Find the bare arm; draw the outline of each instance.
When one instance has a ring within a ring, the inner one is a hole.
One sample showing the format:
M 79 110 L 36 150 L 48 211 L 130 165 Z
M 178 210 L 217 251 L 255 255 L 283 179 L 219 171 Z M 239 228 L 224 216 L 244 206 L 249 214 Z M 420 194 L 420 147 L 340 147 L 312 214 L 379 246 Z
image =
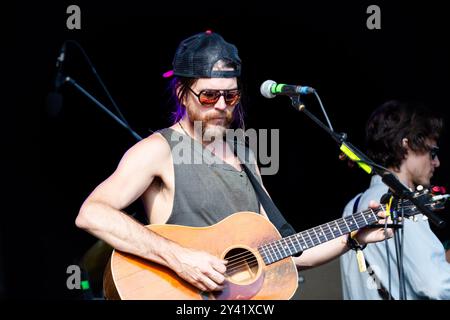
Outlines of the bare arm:
M 221 289 L 220 285 L 224 280 L 223 274 L 225 269 L 224 261 L 209 254 L 185 248 L 154 233 L 121 211 L 139 197 L 150 185 L 155 177 L 163 177 L 162 171 L 163 165 L 171 156 L 169 147 L 162 137 L 156 134 L 138 143 L 127 151 L 113 174 L 96 188 L 84 202 L 76 219 L 76 225 L 108 243 L 116 249 L 136 255 L 161 264 L 172 269 L 181 277 L 202 290 L 214 290 Z
M 313 248 L 309 249 L 305 251 L 298 257 L 294 257 L 295 263 L 298 269 L 302 269 L 303 270 L 318 266 L 329 262 L 348 251 L 349 249 L 346 244 L 347 236 L 348 235 L 344 235 L 335 239 L 319 245 Z
M 301 256 L 293 258 L 299 269 L 306 269 L 324 264 L 331 261 L 336 258 L 345 253 L 350 249 L 347 245 L 347 241 L 348 233 L 342 236 L 305 251 Z M 382 241 L 386 239 L 383 228 L 374 229 L 367 228 L 358 230 L 355 236 L 356 241 L 361 245 Z M 375 201 L 371 201 L 369 207 L 375 209 L 380 205 Z M 387 229 L 387 239 L 393 236 L 393 229 Z M 386 217 L 385 212 L 381 211 L 377 215 L 383 218 Z M 384 224 L 385 220 L 381 219 L 378 223 Z
M 293 257 L 298 269 L 306 269 L 327 263 L 347 252 L 349 248 L 347 245 L 347 240 L 348 234 L 342 236 L 305 251 L 298 257 Z M 360 230 L 357 234 L 356 239 L 362 246 L 367 243 L 381 241 L 385 239 L 383 232 L 383 229 L 368 229 L 364 230 Z M 372 201 L 371 206 L 373 208 L 377 208 L 378 204 Z M 261 213 L 267 217 L 267 216 L 261 205 Z M 389 232 L 388 238 L 392 236 L 392 230 L 388 228 Z M 384 218 L 384 211 L 379 214 Z M 258 167 L 256 166 L 257 173 L 260 175 Z M 384 220 L 380 220 L 380 223 L 384 223 Z M 267 193 L 267 191 L 263 185 L 262 186 Z

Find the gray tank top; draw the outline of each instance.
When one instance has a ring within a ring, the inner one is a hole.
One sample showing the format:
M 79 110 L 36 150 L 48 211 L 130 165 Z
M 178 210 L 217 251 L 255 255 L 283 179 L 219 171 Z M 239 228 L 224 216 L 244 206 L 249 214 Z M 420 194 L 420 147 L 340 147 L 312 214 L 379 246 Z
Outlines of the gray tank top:
M 241 211 L 251 211 L 259 213 L 259 203 L 252 185 L 244 171 L 238 171 L 230 165 L 224 162 L 213 154 L 200 143 L 189 136 L 180 133 L 170 128 L 166 128 L 158 131 L 167 141 L 170 146 L 174 167 L 174 176 L 175 188 L 172 212 L 166 223 L 198 227 L 208 226 L 217 223 L 233 213 Z M 254 154 L 242 143 L 237 143 L 238 157 L 242 163 L 241 152 L 248 152 L 251 160 Z M 252 172 L 256 175 L 255 166 L 246 163 Z

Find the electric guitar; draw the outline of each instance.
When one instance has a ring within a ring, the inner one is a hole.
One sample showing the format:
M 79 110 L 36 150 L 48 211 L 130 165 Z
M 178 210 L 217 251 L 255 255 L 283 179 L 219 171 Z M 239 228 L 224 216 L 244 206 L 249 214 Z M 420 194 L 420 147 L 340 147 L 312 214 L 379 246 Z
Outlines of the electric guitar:
M 245 299 L 290 299 L 298 288 L 298 274 L 292 256 L 348 233 L 377 223 L 380 219 L 376 212 L 386 209 L 382 205 L 377 209 L 368 209 L 312 228 L 287 237 L 282 238 L 273 224 L 262 215 L 251 212 L 239 212 L 231 215 L 218 223 L 208 227 L 191 227 L 176 225 L 149 225 L 147 228 L 183 246 L 203 250 L 228 261 L 224 289 L 218 292 L 203 292 L 182 279 L 169 268 L 135 256 L 114 250 L 104 274 L 104 294 L 107 299 L 129 299 L 174 300 L 196 299 L 200 300 L 217 299 L 222 300 Z M 420 201 L 434 211 L 443 208 L 447 195 L 438 199 L 426 190 L 414 194 Z M 404 217 L 411 217 L 421 212 L 410 202 L 406 199 L 402 203 Z

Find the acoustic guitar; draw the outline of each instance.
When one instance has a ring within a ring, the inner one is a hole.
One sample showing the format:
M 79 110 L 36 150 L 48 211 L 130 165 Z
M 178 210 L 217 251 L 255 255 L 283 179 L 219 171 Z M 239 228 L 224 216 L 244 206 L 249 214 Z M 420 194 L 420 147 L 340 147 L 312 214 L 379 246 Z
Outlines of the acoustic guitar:
M 278 231 L 270 221 L 261 215 L 253 212 L 240 212 L 233 214 L 216 224 L 208 227 L 191 227 L 176 225 L 148 225 L 149 229 L 183 246 L 203 250 L 228 261 L 224 289 L 219 292 L 203 292 L 182 279 L 170 269 L 142 258 L 114 250 L 104 273 L 104 293 L 106 299 L 126 299 L 177 300 L 196 299 L 200 300 L 217 299 L 223 300 L 240 299 L 290 299 L 296 291 L 298 284 L 298 273 L 292 257 L 304 251 L 358 229 L 376 224 L 379 220 L 377 212 L 385 209 L 381 204 L 378 209 L 369 209 L 312 228 L 281 239 Z M 443 208 L 443 203 L 425 190 L 415 195 L 427 206 L 434 210 Z M 404 217 L 410 217 L 419 213 L 414 205 L 405 199 L 402 203 Z

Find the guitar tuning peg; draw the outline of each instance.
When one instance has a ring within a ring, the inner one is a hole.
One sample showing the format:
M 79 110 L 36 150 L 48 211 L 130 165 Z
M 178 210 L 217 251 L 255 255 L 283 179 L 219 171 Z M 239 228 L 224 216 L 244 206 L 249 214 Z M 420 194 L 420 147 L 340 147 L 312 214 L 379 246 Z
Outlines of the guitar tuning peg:
M 431 190 L 434 194 L 446 194 L 446 188 L 442 186 L 433 186 Z
M 422 185 L 418 185 L 416 188 L 417 191 L 421 192 L 424 188 Z

